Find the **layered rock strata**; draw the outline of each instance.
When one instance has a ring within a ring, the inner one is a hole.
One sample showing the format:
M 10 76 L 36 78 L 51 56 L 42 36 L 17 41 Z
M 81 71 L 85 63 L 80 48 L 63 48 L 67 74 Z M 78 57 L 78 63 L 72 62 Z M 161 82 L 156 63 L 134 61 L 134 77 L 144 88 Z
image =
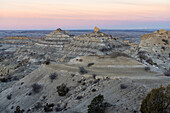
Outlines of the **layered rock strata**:
M 64 31 L 59 28 L 58 29 L 54 31 L 47 35 L 46 36 L 46 37 L 38 41 L 36 44 L 37 45 L 45 47 L 54 47 L 59 49 L 60 50 L 61 50 L 70 43 L 73 36 L 73 35 L 70 34 L 66 31 Z
M 122 40 L 115 38 L 114 38 L 110 35 L 108 35 L 104 33 L 100 32 L 99 28 L 95 27 L 94 32 L 87 34 L 85 34 L 80 36 L 74 37 L 72 43 L 69 44 L 68 48 L 65 48 L 66 51 L 69 51 L 69 53 L 62 58 L 65 59 L 70 59 L 71 57 L 73 58 L 77 56 L 92 55 L 104 55 L 112 53 L 114 51 L 122 51 L 126 48 L 124 47 L 128 47 L 129 46 L 122 41 Z
M 159 71 L 164 72 L 168 70 L 170 70 L 170 37 L 170 31 L 166 31 L 166 30 L 161 29 L 152 33 L 146 34 L 142 36 L 141 35 L 142 39 L 139 45 L 139 46 L 129 50 L 131 51 L 129 52 L 131 57 L 135 58 L 140 61 L 147 65 L 152 69 L 154 69 L 154 71 Z

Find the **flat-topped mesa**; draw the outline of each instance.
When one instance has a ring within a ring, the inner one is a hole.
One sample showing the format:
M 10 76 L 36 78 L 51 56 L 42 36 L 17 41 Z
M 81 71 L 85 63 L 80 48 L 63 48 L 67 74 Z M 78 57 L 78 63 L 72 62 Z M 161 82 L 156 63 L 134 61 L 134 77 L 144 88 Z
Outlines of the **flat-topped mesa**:
M 67 46 L 71 41 L 73 37 L 73 35 L 69 34 L 69 32 L 61 30 L 59 27 L 58 29 L 54 31 L 49 34 L 46 35 L 46 37 L 38 41 L 39 42 L 35 44 L 37 45 L 47 47 L 56 47 L 61 50 L 62 48 L 63 50 L 64 46 Z
M 32 42 L 29 38 L 29 37 L 15 36 L 11 36 L 13 37 L 7 37 L 2 40 L 0 40 L 0 44 L 6 44 L 19 45 L 23 45 L 21 44 L 25 45 L 29 45 L 33 43 Z
M 140 47 L 146 51 L 154 53 L 164 54 L 168 54 L 170 50 L 170 31 L 167 31 L 162 29 L 157 31 L 156 31 L 152 33 L 146 34 L 142 36 L 142 39 L 139 45 L 139 47 Z

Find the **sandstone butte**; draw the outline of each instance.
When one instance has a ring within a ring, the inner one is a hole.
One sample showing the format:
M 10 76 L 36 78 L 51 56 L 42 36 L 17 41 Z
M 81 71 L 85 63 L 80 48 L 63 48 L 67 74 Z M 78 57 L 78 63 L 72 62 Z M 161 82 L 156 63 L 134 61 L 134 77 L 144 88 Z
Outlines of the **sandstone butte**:
M 94 31 L 95 33 L 96 31 L 96 33 L 100 31 L 100 29 L 99 28 L 95 26 Z

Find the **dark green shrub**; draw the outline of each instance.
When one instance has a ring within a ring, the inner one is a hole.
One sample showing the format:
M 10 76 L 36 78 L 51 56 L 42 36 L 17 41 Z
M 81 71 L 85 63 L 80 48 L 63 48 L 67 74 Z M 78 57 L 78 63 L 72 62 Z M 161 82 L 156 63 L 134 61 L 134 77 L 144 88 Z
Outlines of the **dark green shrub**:
M 69 87 L 68 89 L 64 83 L 62 85 L 58 86 L 57 87 L 57 91 L 59 95 L 60 96 L 64 96 L 68 93 L 69 89 Z
M 146 51 L 140 51 L 139 50 L 138 55 L 140 59 L 140 61 L 145 60 L 149 59 L 148 58 L 146 55 Z
M 49 77 L 51 80 L 52 83 L 54 79 L 55 80 L 57 78 L 58 74 L 55 72 L 56 73 L 51 73 L 49 76 Z
M 47 59 L 44 63 L 44 64 L 49 65 L 50 63 L 50 59 Z
M 120 84 L 120 88 L 122 89 L 126 89 L 128 86 L 124 84 Z
M 161 86 L 160 88 L 156 89 L 151 89 L 153 90 L 149 93 L 148 94 L 144 100 L 142 102 L 141 107 L 140 109 L 141 113 L 170 113 L 170 86 L 169 84 L 166 88 Z
M 154 65 L 154 63 L 151 58 L 150 58 L 145 61 L 151 65 Z
M 32 91 L 35 93 L 39 93 L 41 90 L 42 86 L 36 83 L 32 85 Z
M 92 100 L 90 105 L 88 105 L 88 113 L 105 113 L 105 110 L 108 105 L 108 103 L 104 103 L 104 101 L 103 103 L 104 99 L 103 95 L 100 94 L 97 96 Z
M 38 110 L 42 108 L 43 106 L 41 102 L 37 102 L 34 107 L 34 109 Z
M 49 112 L 53 111 L 54 104 L 52 103 L 50 104 L 46 103 L 45 107 L 44 105 L 44 110 L 45 112 Z
M 95 64 L 93 63 L 88 63 L 88 65 L 86 66 L 90 67 Z
M 164 39 L 161 40 L 166 44 L 169 44 L 168 40 Z
M 150 67 L 145 67 L 145 69 L 144 67 L 145 71 L 150 71 Z
M 20 110 L 20 106 L 17 106 L 15 111 L 13 112 L 16 113 L 24 113 L 24 110 Z
M 165 72 L 164 73 L 165 76 L 170 76 L 170 70 Z
M 8 94 L 6 98 L 9 100 L 12 98 L 12 94 L 9 94 L 9 96 Z
M 85 69 L 83 68 L 85 67 L 79 67 L 79 73 L 81 74 L 85 74 L 89 72 Z

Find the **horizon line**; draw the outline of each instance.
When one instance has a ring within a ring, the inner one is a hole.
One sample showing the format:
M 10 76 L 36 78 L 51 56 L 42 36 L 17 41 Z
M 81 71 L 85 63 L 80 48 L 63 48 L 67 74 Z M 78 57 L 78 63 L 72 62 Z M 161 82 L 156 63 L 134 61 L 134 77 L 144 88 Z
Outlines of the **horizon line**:
M 126 29 L 128 28 L 123 29 L 125 28 L 113 29 L 115 28 L 111 29 L 110 28 L 108 29 L 100 29 L 101 31 L 104 30 L 158 30 L 163 28 L 151 28 L 153 29 L 149 28 L 148 29 L 146 28 L 130 28 Z M 25 31 L 33 30 L 36 31 L 44 31 L 51 30 L 49 31 L 53 30 L 57 30 L 55 29 L 0 29 L 0 31 L 22 31 L 20 30 Z M 79 28 L 81 29 L 61 29 L 64 30 L 90 30 L 90 31 L 95 29 L 83 29 Z M 165 28 L 165 30 L 170 30 L 170 28 Z

